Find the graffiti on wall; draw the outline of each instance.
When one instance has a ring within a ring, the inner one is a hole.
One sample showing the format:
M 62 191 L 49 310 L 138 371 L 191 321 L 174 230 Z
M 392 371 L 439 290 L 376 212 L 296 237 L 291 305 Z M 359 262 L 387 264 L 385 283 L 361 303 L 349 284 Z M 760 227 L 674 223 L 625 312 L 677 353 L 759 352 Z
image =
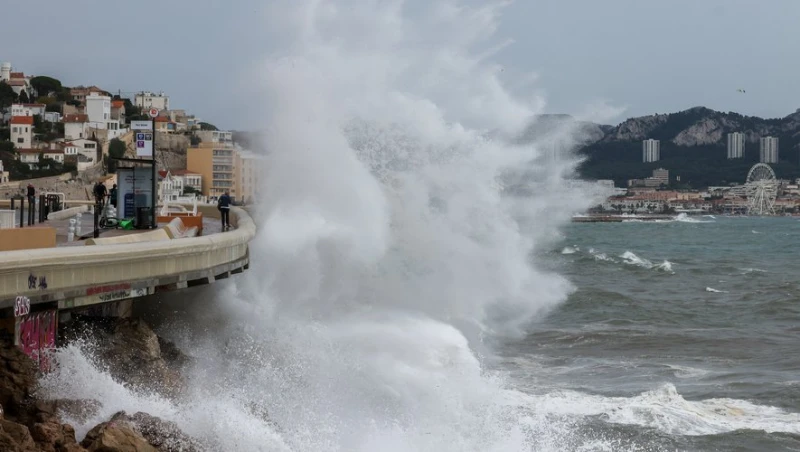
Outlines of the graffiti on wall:
M 15 332 L 15 344 L 39 366 L 40 370 L 45 371 L 50 370 L 51 359 L 51 355 L 56 346 L 56 339 L 58 320 L 58 315 L 56 310 L 49 310 L 18 317 L 16 321 Z

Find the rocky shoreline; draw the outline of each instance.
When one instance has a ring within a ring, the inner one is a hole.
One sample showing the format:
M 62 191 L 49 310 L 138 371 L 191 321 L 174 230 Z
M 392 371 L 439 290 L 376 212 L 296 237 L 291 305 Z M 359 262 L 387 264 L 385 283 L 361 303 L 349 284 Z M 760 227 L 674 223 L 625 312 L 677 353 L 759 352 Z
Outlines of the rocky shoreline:
M 91 419 L 99 414 L 101 402 L 96 400 L 81 400 L 47 399 L 38 394 L 38 371 L 31 359 L 15 346 L 10 338 L 2 337 L 0 343 L 0 450 L 10 452 L 46 451 L 51 452 L 130 452 L 134 451 L 197 452 L 206 450 L 198 440 L 183 433 L 176 424 L 141 412 L 130 414 L 120 411 L 93 428 L 79 441 L 72 425 L 64 423 L 63 419 Z M 192 361 L 171 343 L 157 336 L 149 326 L 139 319 L 77 317 L 72 322 L 61 327 L 59 344 L 66 344 L 78 340 L 87 340 L 94 344 L 95 357 L 108 371 L 114 379 L 130 387 L 151 391 L 170 399 L 179 399 L 186 384 L 180 371 Z

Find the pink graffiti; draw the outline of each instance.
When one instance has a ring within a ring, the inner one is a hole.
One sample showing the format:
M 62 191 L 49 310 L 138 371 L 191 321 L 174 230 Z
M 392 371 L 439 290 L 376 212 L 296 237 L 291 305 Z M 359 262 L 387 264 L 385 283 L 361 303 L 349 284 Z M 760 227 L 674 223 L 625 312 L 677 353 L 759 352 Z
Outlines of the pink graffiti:
M 45 371 L 50 369 L 51 354 L 55 350 L 57 327 L 57 311 L 53 310 L 29 315 L 19 318 L 17 326 L 17 343 L 21 350 L 39 365 L 40 370 Z

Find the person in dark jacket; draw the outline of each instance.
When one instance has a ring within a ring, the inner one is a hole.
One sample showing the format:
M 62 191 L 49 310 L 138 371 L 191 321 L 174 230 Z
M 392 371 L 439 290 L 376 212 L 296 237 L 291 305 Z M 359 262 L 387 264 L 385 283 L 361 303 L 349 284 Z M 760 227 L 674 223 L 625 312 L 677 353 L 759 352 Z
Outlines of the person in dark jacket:
M 96 201 L 100 208 L 103 208 L 105 204 L 105 199 L 107 194 L 107 190 L 106 185 L 98 181 L 94 188 L 94 194 Z
M 29 205 L 33 205 L 35 202 L 35 195 L 36 195 L 34 186 L 33 185 L 29 183 L 27 186 L 27 196 L 29 204 Z
M 117 205 L 117 199 L 118 193 L 117 184 L 113 184 L 113 186 L 110 191 L 109 194 L 109 201 L 112 206 L 116 209 Z
M 230 207 L 231 201 L 230 197 L 227 191 L 219 198 L 217 207 L 221 214 L 222 226 L 222 230 L 230 229 L 229 214 Z

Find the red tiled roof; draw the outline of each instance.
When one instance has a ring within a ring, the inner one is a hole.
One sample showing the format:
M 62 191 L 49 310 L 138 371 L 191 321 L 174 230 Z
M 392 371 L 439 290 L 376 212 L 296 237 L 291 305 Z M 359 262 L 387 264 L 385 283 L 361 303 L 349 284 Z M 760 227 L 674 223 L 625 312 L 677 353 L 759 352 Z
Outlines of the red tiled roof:
M 169 122 L 169 118 L 165 116 L 159 116 L 155 118 L 155 122 Z
M 10 80 L 6 83 L 10 86 L 25 86 L 26 84 L 27 83 L 23 80 Z
M 28 107 L 37 108 L 41 108 L 46 107 L 46 104 L 34 103 L 28 103 L 26 104 L 22 104 L 23 106 Z
M 64 116 L 63 121 L 65 123 L 83 123 L 88 122 L 88 115 L 84 114 L 69 114 Z
M 41 149 L 26 148 L 22 148 L 20 149 L 16 149 L 16 152 L 20 154 L 37 154 L 45 151 Z
M 125 104 L 123 100 L 113 100 L 111 103 L 112 107 L 117 108 L 122 108 L 126 105 Z
M 10 78 L 13 79 L 24 79 L 25 77 L 24 73 L 22 72 L 11 72 L 10 74 Z
M 35 119 L 31 116 L 13 116 L 11 119 L 11 124 L 33 125 Z

